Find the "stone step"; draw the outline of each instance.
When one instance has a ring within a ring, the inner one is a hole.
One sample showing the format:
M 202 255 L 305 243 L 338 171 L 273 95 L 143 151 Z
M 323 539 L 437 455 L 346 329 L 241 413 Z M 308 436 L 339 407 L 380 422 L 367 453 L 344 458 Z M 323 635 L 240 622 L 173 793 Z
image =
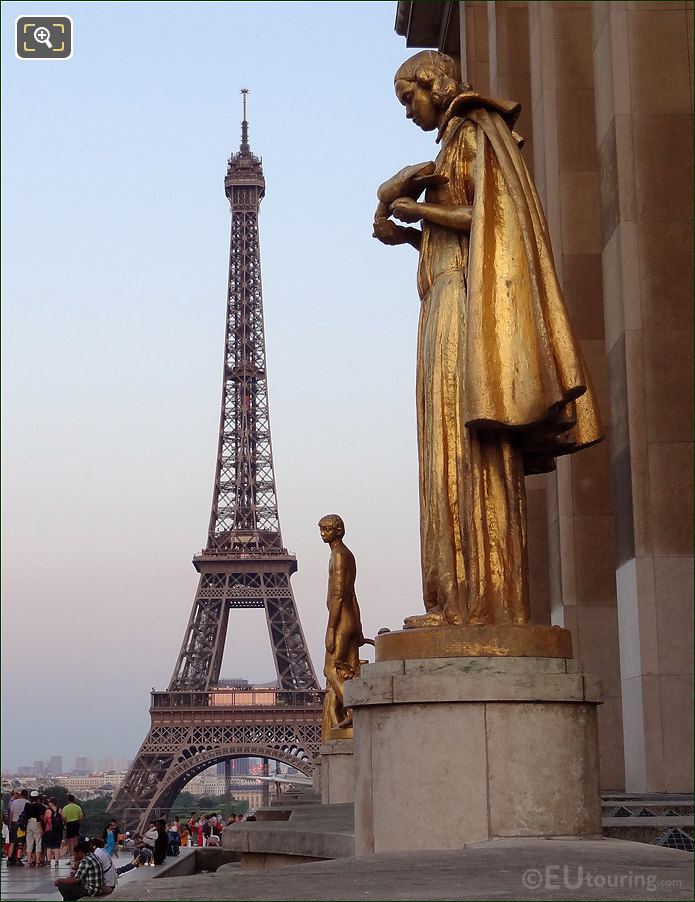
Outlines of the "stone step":
M 354 827 L 354 813 L 352 804 L 300 806 L 292 810 L 289 820 L 245 822 L 225 827 L 222 834 L 222 849 L 241 853 L 241 869 L 276 867 L 322 860 L 329 860 L 353 856 L 355 850 Z

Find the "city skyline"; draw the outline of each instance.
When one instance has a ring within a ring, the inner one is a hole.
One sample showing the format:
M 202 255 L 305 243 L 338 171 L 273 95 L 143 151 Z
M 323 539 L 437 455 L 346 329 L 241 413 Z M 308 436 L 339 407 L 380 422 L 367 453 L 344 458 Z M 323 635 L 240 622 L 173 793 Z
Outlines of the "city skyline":
M 61 755 L 53 755 L 43 759 L 37 759 L 31 764 L 24 762 L 13 762 L 9 764 L 3 760 L 2 773 L 7 773 L 21 775 L 23 771 L 28 775 L 44 776 L 48 774 L 66 774 L 84 772 L 106 773 L 126 770 L 132 759 L 122 755 L 107 755 L 97 759 L 80 755 L 73 757 L 74 764 L 71 768 L 66 766 L 68 759 Z M 36 774 L 28 774 L 33 770 Z

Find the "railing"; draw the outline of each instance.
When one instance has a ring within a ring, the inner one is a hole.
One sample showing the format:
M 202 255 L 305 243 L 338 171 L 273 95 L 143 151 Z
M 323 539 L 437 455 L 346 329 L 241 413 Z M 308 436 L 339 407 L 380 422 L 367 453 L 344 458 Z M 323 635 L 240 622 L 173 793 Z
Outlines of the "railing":
M 210 557 L 211 558 L 250 559 L 268 557 L 289 557 L 291 558 L 296 557 L 293 552 L 289 551 L 284 548 L 255 548 L 247 550 L 239 549 L 227 549 L 205 548 L 195 555 L 194 559 Z
M 218 689 L 209 691 L 155 691 L 151 693 L 151 708 L 158 709 L 183 708 L 248 707 L 298 708 L 322 708 L 324 692 L 316 690 L 293 691 L 269 689 L 242 690 L 238 689 Z

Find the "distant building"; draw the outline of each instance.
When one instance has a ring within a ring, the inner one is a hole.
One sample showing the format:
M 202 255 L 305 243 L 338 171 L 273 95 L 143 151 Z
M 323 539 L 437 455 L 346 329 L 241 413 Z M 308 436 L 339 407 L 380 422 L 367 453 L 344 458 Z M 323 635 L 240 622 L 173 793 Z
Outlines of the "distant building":
M 248 802 L 248 812 L 254 812 L 263 806 L 262 797 L 262 789 L 252 788 L 247 789 L 233 788 L 233 795 L 236 800 Z
M 74 772 L 77 775 L 86 775 L 92 772 L 94 768 L 94 763 L 92 759 L 82 756 L 78 756 L 76 760 Z
M 112 795 L 118 789 L 125 776 L 125 772 L 113 774 L 95 774 L 62 776 L 60 782 L 69 792 L 83 796 Z
M 127 771 L 130 765 L 130 760 L 122 756 L 107 756 L 99 761 L 98 768 L 101 772 L 108 773 L 114 772 L 118 773 Z
M 210 796 L 218 796 L 224 794 L 225 790 L 225 782 L 224 775 L 220 775 L 212 771 L 208 770 L 196 776 L 184 787 L 184 791 L 188 792 L 195 795 Z
M 56 775 L 62 774 L 63 768 L 63 763 L 62 756 L 52 756 L 49 760 L 47 765 L 47 769 L 48 773 Z
M 22 787 L 30 790 L 38 787 L 38 778 L 31 776 L 27 777 L 23 777 L 17 774 L 4 775 L 2 779 L 2 792 L 4 793 L 10 791 L 16 787 Z
M 231 771 L 232 775 L 249 775 L 251 759 L 247 758 L 239 758 L 231 760 Z M 225 761 L 217 763 L 216 767 L 216 771 L 218 775 L 224 776 L 225 772 Z

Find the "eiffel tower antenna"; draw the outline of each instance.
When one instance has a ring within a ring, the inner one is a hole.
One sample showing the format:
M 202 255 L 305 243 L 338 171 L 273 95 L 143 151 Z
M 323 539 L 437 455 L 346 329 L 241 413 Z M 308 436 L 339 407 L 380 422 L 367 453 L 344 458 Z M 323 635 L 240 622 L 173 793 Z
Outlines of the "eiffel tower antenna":
M 247 101 L 247 97 L 250 92 L 248 88 L 242 88 L 240 92 L 242 96 L 243 116 L 242 121 L 242 134 L 240 152 L 245 153 L 250 153 L 250 147 L 248 141 Z

